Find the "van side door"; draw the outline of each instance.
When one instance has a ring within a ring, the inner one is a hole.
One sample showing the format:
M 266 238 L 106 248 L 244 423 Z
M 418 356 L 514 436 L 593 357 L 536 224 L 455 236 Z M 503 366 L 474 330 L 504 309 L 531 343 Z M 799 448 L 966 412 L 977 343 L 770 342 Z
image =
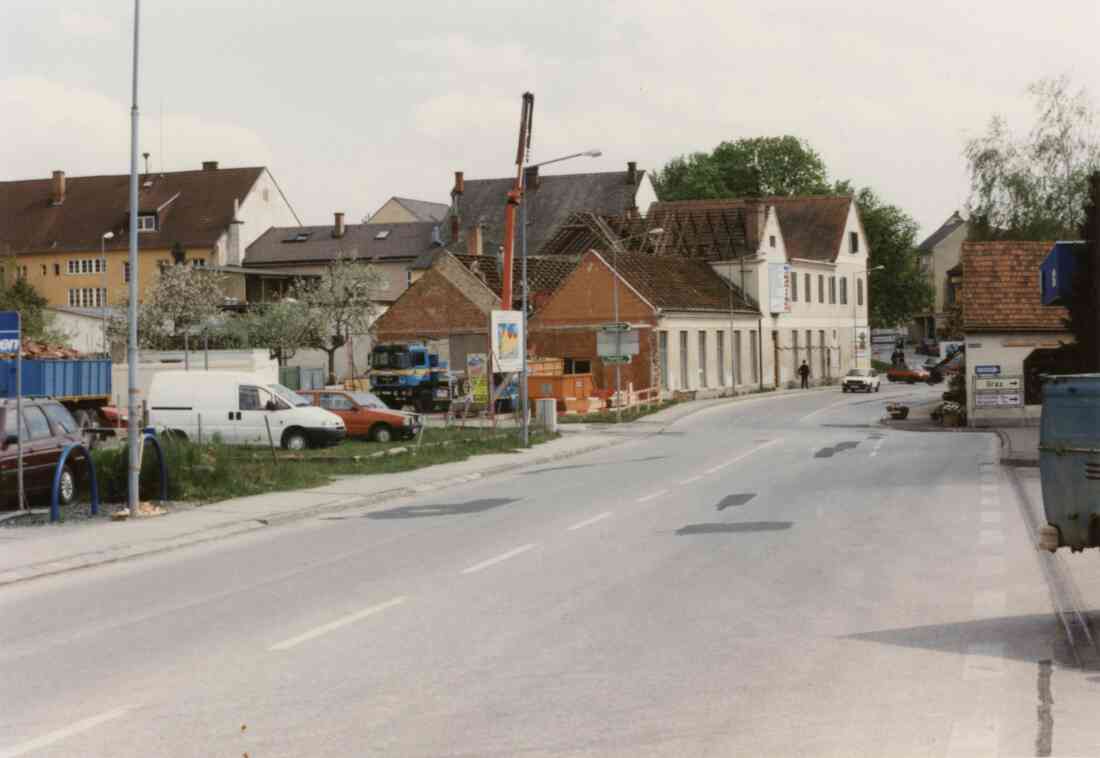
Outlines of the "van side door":
M 277 409 L 285 408 L 285 404 L 273 395 L 268 389 L 254 385 L 240 385 L 238 393 L 239 399 L 239 409 L 235 427 L 239 444 L 258 445 L 268 445 L 267 429 L 270 422 L 273 444 L 280 445 L 284 424 L 278 423 L 283 419 L 277 418 L 277 410 L 270 410 L 271 406 Z

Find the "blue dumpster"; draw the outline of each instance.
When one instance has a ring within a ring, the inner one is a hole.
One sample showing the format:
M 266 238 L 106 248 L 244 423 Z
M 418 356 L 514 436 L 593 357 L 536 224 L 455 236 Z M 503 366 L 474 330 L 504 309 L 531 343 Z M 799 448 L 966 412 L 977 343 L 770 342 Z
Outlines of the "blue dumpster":
M 1040 434 L 1040 471 L 1046 521 L 1059 532 L 1057 546 L 1068 546 L 1074 551 L 1100 546 L 1100 373 L 1051 377 L 1044 383 L 1042 418 Z

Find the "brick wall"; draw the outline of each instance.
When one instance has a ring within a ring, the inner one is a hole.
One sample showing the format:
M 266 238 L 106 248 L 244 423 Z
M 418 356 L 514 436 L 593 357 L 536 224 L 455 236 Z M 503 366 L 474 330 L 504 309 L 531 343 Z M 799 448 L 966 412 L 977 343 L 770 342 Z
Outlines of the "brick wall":
M 378 341 L 401 341 L 422 338 L 438 338 L 447 336 L 453 333 L 488 332 L 489 314 L 468 299 L 460 289 L 438 270 L 432 269 L 427 272 L 392 305 L 375 323 L 374 331 Z
M 610 323 L 613 319 L 613 277 L 610 271 L 597 257 L 589 253 L 531 320 L 541 326 Z M 619 286 L 619 321 L 656 325 L 656 314 L 651 306 L 620 281 Z

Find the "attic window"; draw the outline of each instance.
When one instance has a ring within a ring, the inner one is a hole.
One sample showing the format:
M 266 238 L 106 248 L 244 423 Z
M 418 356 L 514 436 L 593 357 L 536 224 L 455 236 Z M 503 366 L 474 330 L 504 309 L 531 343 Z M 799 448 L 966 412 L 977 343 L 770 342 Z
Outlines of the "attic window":
M 142 214 L 138 216 L 137 223 L 137 228 L 138 232 L 153 232 L 157 231 L 157 218 L 156 214 Z
M 379 240 L 383 240 L 387 239 L 390 234 L 390 230 L 382 230 L 376 233 L 374 239 Z
M 311 236 L 311 231 L 300 231 L 293 233 L 282 241 L 289 243 L 306 242 Z

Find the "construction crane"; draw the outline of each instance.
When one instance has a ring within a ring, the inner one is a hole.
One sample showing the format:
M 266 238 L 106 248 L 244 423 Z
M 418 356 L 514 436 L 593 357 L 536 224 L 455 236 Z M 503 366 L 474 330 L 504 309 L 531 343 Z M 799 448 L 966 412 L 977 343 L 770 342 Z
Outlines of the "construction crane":
M 515 222 L 516 213 L 519 203 L 523 202 L 523 174 L 530 149 L 532 126 L 534 95 L 526 91 L 522 97 L 522 104 L 518 146 L 516 157 L 517 172 L 512 190 L 508 193 L 505 213 L 503 246 L 501 308 L 511 311 L 513 303 L 513 273 Z

